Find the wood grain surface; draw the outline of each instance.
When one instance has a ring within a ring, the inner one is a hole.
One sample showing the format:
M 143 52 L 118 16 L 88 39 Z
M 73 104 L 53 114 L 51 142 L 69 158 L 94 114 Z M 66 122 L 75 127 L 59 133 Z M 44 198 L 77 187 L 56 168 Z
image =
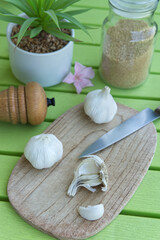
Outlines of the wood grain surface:
M 43 170 L 35 170 L 23 155 L 11 174 L 8 184 L 8 194 L 10 202 L 16 211 L 29 223 L 40 230 L 59 239 L 84 239 L 97 233 L 111 222 L 121 211 L 135 192 L 146 173 L 151 163 L 152 158 L 154 154 L 156 145 L 156 131 L 154 125 L 151 123 L 145 127 L 117 143 L 97 153 L 97 155 L 103 158 L 108 169 L 108 174 L 109 178 L 108 189 L 106 193 L 100 191 L 99 187 L 95 193 L 92 193 L 82 187 L 73 198 L 67 196 L 67 190 L 73 178 L 74 170 L 82 160 L 78 158 L 84 149 L 105 133 L 128 118 L 136 113 L 136 111 L 118 103 L 118 112 L 115 117 L 110 123 L 98 125 L 92 122 L 84 113 L 83 108 L 83 104 L 79 104 L 61 116 L 48 127 L 45 133 L 53 133 L 62 141 L 64 149 L 63 159 L 51 168 Z M 77 208 L 80 206 L 95 205 L 103 202 L 105 210 L 104 216 L 99 220 L 93 222 L 85 220 L 78 215 Z

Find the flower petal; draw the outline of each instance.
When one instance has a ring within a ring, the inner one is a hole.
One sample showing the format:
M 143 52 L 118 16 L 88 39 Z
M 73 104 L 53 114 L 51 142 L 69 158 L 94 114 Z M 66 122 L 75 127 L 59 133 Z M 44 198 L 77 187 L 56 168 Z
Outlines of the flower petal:
M 79 74 L 80 77 L 82 78 L 86 78 L 90 79 L 94 78 L 95 74 L 92 68 L 91 67 L 87 67 L 83 69 Z
M 74 83 L 75 79 L 74 75 L 71 73 L 70 73 L 64 78 L 63 82 L 65 82 L 69 84 Z
M 79 81 L 82 88 L 84 88 L 90 86 L 94 86 L 90 80 L 88 79 L 82 78 L 84 79 L 80 79 Z
M 86 67 L 78 62 L 75 62 L 75 68 L 74 66 L 75 74 L 79 74 L 82 70 L 86 68 Z
M 80 81 L 76 81 L 74 84 L 75 87 L 78 94 L 82 91 L 82 88 L 79 82 Z
M 87 67 L 77 62 L 75 62 L 75 76 L 83 78 L 87 78 L 90 79 L 94 78 L 95 74 L 92 68 L 93 67 Z

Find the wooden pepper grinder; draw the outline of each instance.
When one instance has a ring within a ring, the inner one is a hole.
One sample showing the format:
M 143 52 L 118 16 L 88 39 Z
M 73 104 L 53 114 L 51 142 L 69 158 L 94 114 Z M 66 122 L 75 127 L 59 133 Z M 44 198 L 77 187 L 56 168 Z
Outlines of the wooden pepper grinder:
M 0 121 L 9 122 L 13 124 L 21 123 L 24 124 L 29 123 L 32 125 L 37 125 L 43 122 L 46 116 L 47 111 L 47 107 L 51 105 L 55 106 L 55 100 L 54 98 L 50 99 L 46 98 L 46 95 L 44 90 L 41 86 L 41 85 L 35 82 L 30 82 L 25 86 L 20 85 L 17 89 L 13 86 L 11 86 L 6 90 L 0 92 Z

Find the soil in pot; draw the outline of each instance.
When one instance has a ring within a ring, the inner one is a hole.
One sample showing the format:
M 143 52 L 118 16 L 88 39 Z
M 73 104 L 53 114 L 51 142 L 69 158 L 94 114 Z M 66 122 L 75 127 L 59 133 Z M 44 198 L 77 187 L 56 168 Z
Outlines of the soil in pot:
M 62 48 L 66 45 L 67 45 L 68 41 L 60 39 L 47 33 L 44 31 L 43 30 L 40 34 L 33 38 L 31 38 L 28 36 L 23 37 L 21 41 L 18 45 L 18 47 L 26 51 L 34 53 L 48 53 L 56 51 Z M 17 25 L 13 27 L 12 31 L 11 36 L 13 36 L 18 33 L 20 29 L 20 25 Z M 67 29 L 61 29 L 62 31 L 63 32 L 69 35 L 71 35 L 71 31 Z M 12 42 L 16 45 L 17 43 L 17 38 L 12 38 Z

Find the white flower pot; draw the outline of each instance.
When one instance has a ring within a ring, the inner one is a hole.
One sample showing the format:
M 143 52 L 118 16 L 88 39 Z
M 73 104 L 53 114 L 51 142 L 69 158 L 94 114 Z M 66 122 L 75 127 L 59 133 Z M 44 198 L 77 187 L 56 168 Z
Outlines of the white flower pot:
M 51 53 L 45 53 L 41 54 L 37 53 L 31 53 L 23 50 L 15 46 L 10 37 L 12 29 L 15 24 L 9 22 L 7 29 L 7 35 L 9 50 L 9 55 L 12 72 L 17 79 L 25 84 L 32 81 L 37 82 L 43 87 L 47 87 L 59 84 L 70 71 L 73 53 L 73 42 L 71 41 L 65 46 L 61 49 Z M 72 30 L 72 35 L 74 38 L 74 30 Z

